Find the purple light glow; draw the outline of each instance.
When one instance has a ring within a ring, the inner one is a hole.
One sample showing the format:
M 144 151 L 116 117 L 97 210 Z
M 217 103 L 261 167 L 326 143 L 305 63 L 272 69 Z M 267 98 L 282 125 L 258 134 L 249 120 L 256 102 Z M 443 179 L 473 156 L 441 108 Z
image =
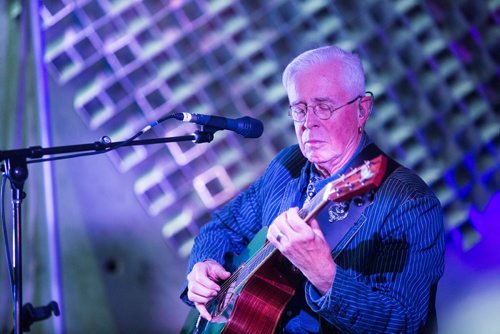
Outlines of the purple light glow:
M 463 255 L 463 260 L 472 268 L 479 269 L 483 269 L 495 267 L 500 267 L 500 192 L 498 192 L 492 196 L 483 213 L 471 207 L 470 216 L 472 224 L 482 237 L 481 241 L 473 248 Z

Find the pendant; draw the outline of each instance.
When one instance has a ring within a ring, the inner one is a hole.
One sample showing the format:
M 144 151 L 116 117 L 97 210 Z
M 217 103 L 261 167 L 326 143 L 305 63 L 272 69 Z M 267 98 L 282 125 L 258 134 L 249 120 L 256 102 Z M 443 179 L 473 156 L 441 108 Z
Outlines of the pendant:
M 344 201 L 346 202 L 333 202 L 330 206 L 328 210 L 329 222 L 331 223 L 345 219 L 348 215 L 349 211 L 349 201 Z

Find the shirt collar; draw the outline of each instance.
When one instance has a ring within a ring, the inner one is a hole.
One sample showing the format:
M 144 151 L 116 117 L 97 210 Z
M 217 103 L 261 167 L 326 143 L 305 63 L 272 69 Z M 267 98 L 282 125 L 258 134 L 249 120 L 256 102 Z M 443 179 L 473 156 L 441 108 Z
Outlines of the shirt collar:
M 353 161 L 365 147 L 372 143 L 370 137 L 363 131 L 362 137 L 354 153 L 347 163 L 336 173 L 325 179 L 321 178 L 318 172 L 315 167 L 311 162 L 307 161 L 303 167 L 301 173 L 299 184 L 299 191 L 298 196 L 296 200 L 303 202 L 307 191 L 307 187 L 313 178 L 318 179 L 315 183 L 315 193 L 319 192 L 325 185 L 333 180 L 337 179 L 340 175 L 344 173 L 346 169 L 350 167 L 350 166 Z

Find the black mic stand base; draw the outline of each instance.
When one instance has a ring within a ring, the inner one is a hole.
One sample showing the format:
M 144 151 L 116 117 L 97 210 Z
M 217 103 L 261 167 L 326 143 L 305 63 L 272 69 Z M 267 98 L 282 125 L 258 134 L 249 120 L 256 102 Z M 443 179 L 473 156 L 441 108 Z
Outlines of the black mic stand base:
M 22 313 L 21 332 L 30 332 L 30 327 L 34 322 L 41 321 L 47 319 L 53 315 L 58 316 L 60 315 L 60 311 L 57 302 L 52 301 L 45 306 L 35 307 L 30 303 L 25 304 L 22 308 Z M 11 332 L 14 333 L 14 331 Z

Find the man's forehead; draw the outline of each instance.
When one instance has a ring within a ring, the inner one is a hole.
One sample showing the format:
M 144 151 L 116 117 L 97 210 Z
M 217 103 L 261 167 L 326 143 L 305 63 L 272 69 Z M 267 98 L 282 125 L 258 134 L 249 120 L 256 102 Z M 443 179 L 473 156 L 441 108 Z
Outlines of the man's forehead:
M 290 99 L 297 100 L 306 98 L 310 100 L 314 98 L 318 100 L 323 99 L 329 99 L 334 102 L 347 93 L 348 87 L 345 85 L 346 79 L 339 75 L 334 75 L 330 72 L 314 72 L 304 71 L 296 74 L 291 81 L 287 88 L 288 88 L 287 92 Z

